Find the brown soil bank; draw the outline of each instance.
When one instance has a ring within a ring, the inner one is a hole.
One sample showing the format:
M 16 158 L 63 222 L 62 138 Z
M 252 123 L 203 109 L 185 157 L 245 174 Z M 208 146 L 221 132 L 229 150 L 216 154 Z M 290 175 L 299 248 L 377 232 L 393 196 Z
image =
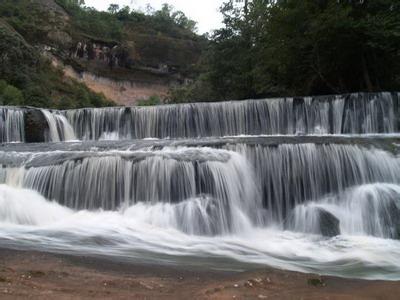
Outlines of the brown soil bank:
M 84 257 L 74 257 L 44 253 L 8 250 L 0 250 L 0 299 L 159 299 L 386 299 L 400 299 L 400 282 L 369 281 L 335 278 L 268 269 L 259 270 L 255 272 L 235 273 L 196 271 L 175 267 L 138 265 L 117 263 L 104 260 Z

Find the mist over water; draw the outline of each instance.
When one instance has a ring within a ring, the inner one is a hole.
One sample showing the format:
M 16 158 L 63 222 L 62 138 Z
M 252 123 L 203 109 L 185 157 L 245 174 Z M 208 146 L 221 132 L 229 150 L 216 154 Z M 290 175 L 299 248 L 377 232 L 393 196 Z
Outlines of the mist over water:
M 190 104 L 149 108 L 113 108 L 60 111 L 41 110 L 45 123 L 44 133 L 46 140 L 58 143 L 0 145 L 0 245 L 5 247 L 107 257 L 115 260 L 240 271 L 268 266 L 291 270 L 360 278 L 400 280 L 400 167 L 398 127 L 398 94 L 383 93 L 312 98 L 259 100 L 241 102 Z M 26 109 L 2 108 L 0 112 L 0 137 L 3 142 L 24 142 Z M 354 134 L 369 134 L 355 138 Z

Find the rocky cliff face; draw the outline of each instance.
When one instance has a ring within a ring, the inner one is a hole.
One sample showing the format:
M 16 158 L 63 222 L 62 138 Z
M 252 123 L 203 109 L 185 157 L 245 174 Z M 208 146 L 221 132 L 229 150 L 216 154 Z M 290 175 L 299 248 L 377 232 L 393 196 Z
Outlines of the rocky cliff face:
M 166 97 L 169 89 L 174 86 L 185 84 L 193 75 L 190 70 L 197 62 L 201 53 L 203 43 L 202 39 L 194 35 L 182 34 L 176 34 L 170 35 L 155 28 L 145 28 L 132 21 L 123 23 L 122 32 L 116 39 L 103 38 L 101 32 L 96 36 L 81 26 L 82 20 L 76 20 L 76 16 L 60 4 L 66 2 L 51 0 L 21 0 L 18 5 L 28 9 L 35 8 L 32 18 L 36 18 L 35 29 L 30 31 L 26 24 L 16 29 L 29 44 L 40 50 L 43 55 L 50 57 L 54 66 L 61 69 L 65 77 L 74 79 L 84 84 L 94 92 L 102 93 L 109 99 L 120 105 L 134 105 L 136 101 L 146 99 L 152 96 Z M 1 19 L 11 26 L 19 25 L 18 16 L 6 16 L 2 15 Z M 5 4 L 0 4 L 0 14 L 2 5 L 13 5 L 9 0 L 5 0 Z
M 59 67 L 61 66 L 64 72 L 65 76 L 72 78 L 81 82 L 95 92 L 104 94 L 109 99 L 113 100 L 116 104 L 130 106 L 135 105 L 137 100 L 147 99 L 150 97 L 155 95 L 163 98 L 167 96 L 170 85 L 171 84 L 167 81 L 156 80 L 147 82 L 142 81 L 139 77 L 137 80 L 132 79 L 130 80 L 118 80 L 107 77 L 100 76 L 86 71 L 78 72 L 70 66 L 66 66 L 57 61 L 52 62 Z

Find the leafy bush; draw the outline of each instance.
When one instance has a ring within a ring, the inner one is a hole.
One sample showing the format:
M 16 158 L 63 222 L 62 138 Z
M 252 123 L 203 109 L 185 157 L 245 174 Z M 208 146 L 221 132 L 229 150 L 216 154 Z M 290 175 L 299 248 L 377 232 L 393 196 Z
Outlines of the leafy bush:
M 24 103 L 24 97 L 22 92 L 17 88 L 11 85 L 7 85 L 4 89 L 0 95 L 0 102 L 5 105 L 16 105 L 14 106 L 23 105 Z
M 3 80 L 0 80 L 0 105 L 23 105 L 24 103 L 24 97 L 22 92 L 17 88 L 11 85 L 7 84 L 7 82 Z
M 145 99 L 137 101 L 137 105 L 140 106 L 153 106 L 162 104 L 162 102 L 159 96 L 152 96 L 147 99 Z

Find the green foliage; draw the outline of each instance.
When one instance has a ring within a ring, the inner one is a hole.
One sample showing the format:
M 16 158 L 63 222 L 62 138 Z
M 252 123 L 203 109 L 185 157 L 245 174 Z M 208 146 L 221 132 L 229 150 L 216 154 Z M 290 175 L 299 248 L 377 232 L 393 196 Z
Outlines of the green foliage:
M 8 85 L 3 91 L 0 97 L 5 105 L 23 105 L 24 103 L 24 98 L 23 94 L 20 90 L 15 87 L 11 85 Z
M 399 90 L 400 84 L 400 2 L 390 0 L 358 1 L 316 0 L 250 0 L 239 3 L 232 0 L 225 3 L 221 10 L 224 17 L 224 28 L 218 30 L 212 35 L 209 48 L 203 58 L 202 74 L 192 87 L 184 88 L 182 94 L 195 90 L 195 85 L 207 86 L 218 99 L 240 99 L 293 94 L 303 95 L 314 94 L 342 93 L 362 91 Z M 179 102 L 179 95 L 174 99 Z
M 118 19 L 115 14 L 112 14 L 108 12 L 102 12 L 89 7 L 84 7 L 82 3 L 78 3 L 74 0 L 56 0 L 56 2 L 68 12 L 71 17 L 73 34 L 77 34 L 82 31 L 91 36 L 98 38 L 113 40 L 122 38 L 122 34 L 123 24 Z
M 0 0 L 0 18 L 6 19 L 11 26 L 29 42 L 33 42 L 33 43 L 45 40 L 47 37 L 46 29 L 52 22 L 48 11 L 41 9 L 36 2 L 24 0 Z
M 108 7 L 108 12 L 112 14 L 115 14 L 120 10 L 119 5 L 115 4 L 110 4 L 109 9 Z
M 81 6 L 85 5 L 85 1 L 83 0 L 64 0 L 63 2 L 67 5 L 74 7 L 75 6 Z
M 155 75 L 131 68 L 134 62 L 134 66 L 156 68 L 160 62 L 167 62 L 176 72 L 187 74 L 200 53 L 200 38 L 194 33 L 195 23 L 179 11 L 175 11 L 171 6 L 166 5 L 160 10 L 153 10 L 149 13 L 132 10 L 127 6 L 121 8 L 116 5 L 110 6 L 109 12 L 99 11 L 85 6 L 84 0 L 53 0 L 43 1 L 21 0 L 1 0 L 0 7 L 0 79 L 21 92 L 8 88 L 6 101 L 14 104 L 21 103 L 25 105 L 60 108 L 71 108 L 89 106 L 104 106 L 112 104 L 104 96 L 93 93 L 86 86 L 64 76 L 62 72 L 52 66 L 48 58 L 43 58 L 41 47 L 45 45 L 52 47 L 51 53 L 78 71 L 87 70 L 96 74 L 106 71 L 106 76 L 132 76 L 132 72 L 141 72 L 139 76 L 147 76 L 145 80 L 153 80 Z M 106 68 L 78 62 L 67 55 L 77 42 L 89 40 L 112 46 L 117 44 L 130 55 L 130 61 L 125 70 L 112 73 Z M 151 100 L 150 103 L 158 104 L 158 101 Z
M 182 86 L 175 87 L 170 89 L 168 97 L 166 102 L 173 103 L 178 103 L 199 102 L 210 102 L 215 101 L 220 99 L 214 90 L 212 89 L 207 77 L 202 74 L 196 81 L 190 84 Z
M 4 80 L 0 80 L 0 93 L 4 92 L 3 91 L 7 86 L 8 85 L 6 81 Z
M 137 101 L 137 105 L 140 106 L 150 106 L 161 105 L 162 103 L 162 102 L 159 96 L 152 96 L 147 99 L 145 99 Z
M 23 105 L 24 103 L 24 97 L 22 92 L 17 88 L 11 85 L 7 84 L 7 82 L 3 80 L 0 80 L 0 105 Z
M 168 5 L 164 5 L 161 10 L 153 11 L 149 15 L 139 11 L 132 10 L 127 6 L 121 7 L 116 4 L 111 4 L 106 12 L 98 11 L 93 8 L 87 7 L 77 4 L 77 1 L 65 0 L 56 0 L 58 4 L 62 6 L 72 17 L 73 24 L 78 31 L 82 31 L 93 37 L 112 40 L 122 40 L 124 29 L 127 25 L 134 25 L 171 35 L 180 36 L 183 32 L 193 34 L 196 29 L 196 23 L 185 16 L 184 12 L 178 11 L 174 11 L 173 7 Z
M 25 105 L 41 107 L 58 108 L 74 108 L 90 106 L 104 106 L 113 104 L 103 96 L 93 93 L 84 85 L 70 79 L 65 79 L 62 72 L 54 68 L 47 59 L 43 58 L 36 49 L 32 47 L 17 33 L 8 26 L 0 22 L 0 104 L 5 105 Z
M 166 28 L 173 27 L 173 25 L 177 25 L 183 28 L 193 32 L 196 30 L 196 22 L 187 18 L 185 14 L 181 11 L 174 11 L 173 6 L 167 4 L 163 4 L 162 8 L 159 10 L 154 12 L 152 16 L 155 22 L 160 26 Z
M 36 67 L 39 63 L 40 57 L 32 47 L 28 45 L 25 41 L 19 34 L 12 30 L 6 25 L 0 22 L 0 67 L 0 79 L 3 79 L 9 82 L 13 85 L 21 87 L 25 87 L 28 83 L 29 79 L 36 69 Z

